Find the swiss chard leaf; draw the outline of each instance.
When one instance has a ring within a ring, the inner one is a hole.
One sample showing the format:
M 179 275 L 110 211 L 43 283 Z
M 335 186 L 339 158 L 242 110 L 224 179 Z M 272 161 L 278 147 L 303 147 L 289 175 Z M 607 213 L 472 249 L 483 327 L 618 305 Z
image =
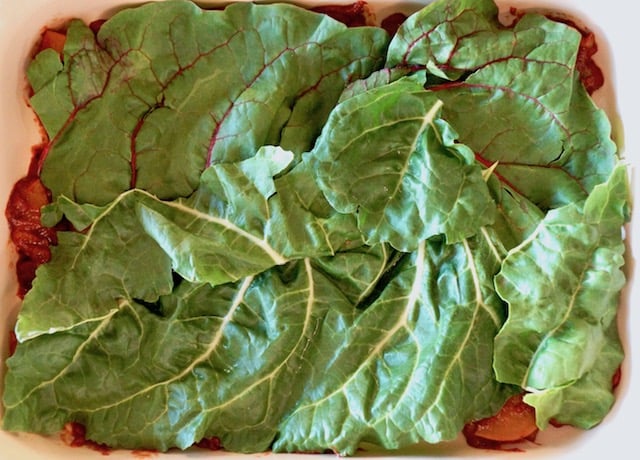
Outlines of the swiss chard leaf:
M 509 318 L 496 338 L 495 367 L 498 379 L 534 391 L 549 390 L 567 386 L 585 376 L 595 365 L 602 350 L 610 339 L 607 330 L 616 317 L 620 291 L 626 279 L 621 269 L 624 263 L 624 245 L 621 228 L 628 218 L 628 190 L 626 170 L 620 165 L 614 171 L 609 181 L 596 187 L 585 201 L 569 205 L 549 212 L 539 226 L 524 242 L 509 253 L 496 279 L 498 294 L 509 303 Z
M 390 43 L 385 67 L 392 68 L 397 66 L 406 67 L 422 64 L 430 74 L 449 80 L 457 80 L 469 70 L 469 66 L 476 67 L 488 56 L 494 60 L 509 54 L 514 45 L 507 40 L 494 40 L 500 28 L 497 20 L 498 8 L 492 0 L 458 0 L 433 2 L 410 16 L 400 27 Z M 489 40 L 493 46 L 485 46 Z
M 420 84 L 412 80 L 404 79 L 369 90 L 345 100 L 332 113 L 314 149 L 305 158 L 316 171 L 316 180 L 330 203 L 339 212 L 354 214 L 368 244 L 387 242 L 400 251 L 413 251 L 422 240 L 443 233 L 449 242 L 456 242 L 476 233 L 479 227 L 493 222 L 495 206 L 472 152 L 465 146 L 457 142 L 456 135 L 452 128 L 439 117 L 441 103 L 433 93 L 425 91 Z
M 261 145 L 279 143 L 300 153 L 309 148 L 347 82 L 364 77 L 381 65 L 388 36 L 379 28 L 349 28 L 329 17 L 289 5 L 264 6 L 241 1 L 221 11 L 204 11 L 192 2 L 170 1 L 123 10 L 104 23 L 95 37 L 89 27 L 76 20 L 69 29 L 62 68 L 49 51 L 37 60 L 28 73 L 36 91 L 31 103 L 43 122 L 51 139 L 41 177 L 55 197 L 64 195 L 80 203 L 106 204 L 128 188 L 139 187 L 166 199 L 189 195 L 197 186 L 201 173 L 208 164 L 249 158 Z
M 275 436 L 278 421 L 302 392 L 301 380 L 313 370 L 313 362 L 305 359 L 305 352 L 328 312 L 347 318 L 355 312 L 350 303 L 332 283 L 306 259 L 243 280 L 236 284 L 213 287 L 207 284 L 182 282 L 171 294 L 161 298 L 159 304 L 160 316 L 135 302 L 123 298 L 118 310 L 95 322 L 78 325 L 65 331 L 40 336 L 24 343 L 8 363 L 10 369 L 5 396 L 5 427 L 15 430 L 28 429 L 43 433 L 56 433 L 67 420 L 74 420 L 86 426 L 89 439 L 130 448 L 151 448 L 165 450 L 175 446 L 186 448 L 206 437 L 218 436 L 226 448 L 236 451 L 265 451 Z
M 284 420 L 280 434 L 274 445 L 276 451 L 318 451 L 328 447 L 341 454 L 353 454 L 362 440 L 372 442 L 388 448 L 396 448 L 422 440 L 437 442 L 456 438 L 466 421 L 486 416 L 502 405 L 514 388 L 496 383 L 491 367 L 491 340 L 505 318 L 503 306 L 490 280 L 500 263 L 488 232 L 481 236 L 449 246 L 440 239 L 422 242 L 414 253 L 406 255 L 397 268 L 396 274 L 384 287 L 369 307 L 351 323 L 332 321 L 330 327 L 322 326 L 308 356 L 315 363 L 316 371 L 306 383 L 298 405 Z
M 350 84 L 343 92 L 338 102 L 342 102 L 345 100 L 370 90 L 376 88 L 390 84 L 412 73 L 409 69 L 401 67 L 397 67 L 393 68 L 385 68 L 374 72 L 366 78 L 358 80 Z
M 400 256 L 390 248 L 385 245 L 377 245 L 372 247 L 364 245 L 356 248 L 340 252 L 334 255 L 317 258 L 312 261 L 313 265 L 323 272 L 352 304 L 360 308 L 367 307 L 367 301 L 370 297 L 375 295 L 376 290 L 386 275 L 393 270 L 397 261 Z
M 498 162 L 496 172 L 506 185 L 524 195 L 545 210 L 584 199 L 594 186 L 607 180 L 615 164 L 616 147 L 611 139 L 611 128 L 605 114 L 595 107 L 579 80 L 576 63 L 581 34 L 567 25 L 535 14 L 524 15 L 512 28 L 506 28 L 499 23 L 496 9 L 491 0 L 473 2 L 461 0 L 454 2 L 436 2 L 412 16 L 402 27 L 390 45 L 387 65 L 422 66 L 431 74 L 454 81 L 442 84 L 438 79 L 430 87 L 444 103 L 442 117 L 455 127 L 462 143 L 467 144 L 476 154 L 479 161 L 488 166 Z
M 327 256 L 362 244 L 354 218 L 337 213 L 328 205 L 303 164 L 275 183 L 273 176 L 288 167 L 294 155 L 277 147 L 264 147 L 253 157 L 238 163 L 213 165 L 205 173 L 200 190 L 189 199 L 162 201 L 145 191 L 134 190 L 123 193 L 108 206 L 78 205 L 63 197 L 47 211 L 52 222 L 63 214 L 79 229 L 87 229 L 85 233 L 65 232 L 60 234 L 60 244 L 54 248 L 52 261 L 42 267 L 37 280 L 25 299 L 16 330 L 21 340 L 41 334 L 73 327 L 87 321 L 98 321 L 115 311 L 121 299 L 138 299 L 151 302 L 172 289 L 172 270 L 191 281 L 219 285 L 253 275 L 296 258 Z M 139 270 L 137 264 L 141 259 L 152 265 L 149 270 Z M 77 286 L 84 286 L 79 294 Z
M 36 336 L 74 328 L 85 323 L 98 324 L 106 318 L 113 316 L 121 307 L 122 299 L 137 299 L 153 303 L 161 295 L 171 293 L 172 277 L 170 260 L 152 238 L 142 230 L 136 215 L 136 204 L 133 194 L 127 193 L 106 207 L 80 206 L 63 197 L 58 200 L 56 211 L 50 210 L 50 214 L 66 214 L 77 227 L 85 232 L 58 232 L 58 245 L 52 247 L 52 256 L 50 262 L 40 267 L 32 288 L 25 297 L 16 326 L 18 340 L 23 341 Z M 146 270 L 140 270 L 140 260 L 148 264 Z
M 613 378 L 624 356 L 624 352 L 620 339 L 616 323 L 614 320 L 605 332 L 606 337 L 604 345 L 599 352 L 592 368 L 579 379 L 564 386 L 556 387 L 525 395 L 524 401 L 535 408 L 537 425 L 544 430 L 552 419 L 556 423 L 571 425 L 584 429 L 589 429 L 599 424 L 609 412 L 615 401 Z
M 333 255 L 340 249 L 360 246 L 362 242 L 353 218 L 335 212 L 325 201 L 304 164 L 300 164 L 293 170 L 275 181 L 272 176 L 284 169 L 292 159 L 292 154 L 277 147 L 264 147 L 253 157 L 241 162 L 213 165 L 203 175 L 201 187 L 192 197 L 171 202 L 161 202 L 157 200 L 143 200 L 137 209 L 145 231 L 154 238 L 172 260 L 173 269 L 183 277 L 194 282 L 205 281 L 215 285 L 236 280 L 297 258 Z

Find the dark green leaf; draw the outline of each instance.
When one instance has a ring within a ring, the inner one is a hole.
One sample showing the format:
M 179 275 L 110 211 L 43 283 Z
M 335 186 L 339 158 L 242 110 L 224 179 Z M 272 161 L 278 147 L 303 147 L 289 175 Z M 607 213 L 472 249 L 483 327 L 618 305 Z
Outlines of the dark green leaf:
M 388 38 L 383 30 L 375 28 L 351 29 L 328 17 L 288 5 L 263 6 L 240 2 L 223 10 L 205 11 L 188 1 L 170 1 L 123 10 L 106 22 L 95 37 L 90 28 L 75 20 L 69 30 L 62 70 L 49 51 L 28 72 L 37 91 L 31 102 L 51 138 L 41 177 L 56 197 L 63 194 L 80 203 L 106 204 L 131 187 L 143 188 L 165 199 L 188 195 L 197 187 L 201 173 L 209 164 L 243 159 L 253 155 L 261 145 L 279 143 L 300 153 L 309 148 L 347 82 L 364 77 L 380 66 Z

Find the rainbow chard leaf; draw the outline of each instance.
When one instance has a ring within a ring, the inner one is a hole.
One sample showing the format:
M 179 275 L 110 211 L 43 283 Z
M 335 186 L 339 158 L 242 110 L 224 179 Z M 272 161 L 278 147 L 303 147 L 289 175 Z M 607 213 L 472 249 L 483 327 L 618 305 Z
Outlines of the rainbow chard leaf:
M 615 321 L 620 292 L 626 279 L 622 271 L 624 248 L 621 227 L 628 219 L 628 193 L 627 174 L 624 166 L 618 166 L 608 182 L 597 186 L 585 201 L 559 208 L 548 213 L 536 230 L 520 245 L 509 252 L 495 281 L 498 293 L 509 305 L 508 319 L 496 338 L 494 366 L 498 380 L 518 385 L 534 393 L 529 399 L 544 408 L 546 396 L 557 404 L 552 415 L 563 413 L 559 393 L 566 395 L 582 392 L 585 398 L 591 392 L 603 391 L 601 374 L 607 369 L 609 382 L 622 357 L 619 351 L 619 339 L 609 331 Z M 550 409 L 545 408 L 546 415 L 541 415 L 541 424 L 548 423 Z M 581 426 L 586 424 L 578 418 L 570 422 Z M 566 398 L 566 404 L 572 405 L 571 398 Z M 603 389 L 611 392 L 610 384 Z M 605 355 L 611 359 L 601 359 Z
M 537 14 L 525 14 L 513 27 L 505 28 L 498 20 L 497 9 L 491 0 L 476 1 L 436 2 L 409 18 L 393 39 L 389 49 L 387 65 L 424 67 L 432 79 L 427 78 L 428 87 L 444 102 L 442 117 L 454 126 L 461 142 L 469 146 L 476 154 L 478 161 L 487 166 L 498 164 L 495 171 L 506 186 L 522 194 L 545 210 L 585 198 L 594 186 L 607 180 L 615 164 L 616 147 L 611 138 L 611 127 L 605 114 L 595 106 L 579 80 L 576 64 L 581 35 L 575 29 Z
M 41 177 L 56 197 L 62 194 L 80 203 L 106 204 L 128 188 L 139 187 L 166 199 L 189 195 L 197 186 L 201 172 L 210 164 L 243 159 L 253 155 L 262 144 L 277 144 L 299 153 L 309 148 L 347 83 L 365 77 L 381 65 L 389 36 L 380 28 L 349 28 L 328 17 L 288 5 L 262 6 L 246 2 L 234 4 L 225 9 L 205 11 L 189 1 L 168 1 L 124 10 L 107 21 L 95 36 L 88 26 L 77 20 L 70 26 L 62 65 L 51 51 L 39 56 L 28 72 L 35 91 L 31 103 L 46 128 L 50 139 Z

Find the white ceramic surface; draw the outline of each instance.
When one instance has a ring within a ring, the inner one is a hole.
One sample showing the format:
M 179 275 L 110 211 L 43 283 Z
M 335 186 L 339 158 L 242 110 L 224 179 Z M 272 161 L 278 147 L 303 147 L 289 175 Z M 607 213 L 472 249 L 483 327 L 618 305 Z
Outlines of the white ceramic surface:
M 81 17 L 88 21 L 106 16 L 119 7 L 138 3 L 142 0 L 0 0 L 0 206 L 2 210 L 0 221 L 0 364 L 0 391 L 8 345 L 8 333 L 14 322 L 19 307 L 14 272 L 15 255 L 10 244 L 4 211 L 9 192 L 13 184 L 26 170 L 31 146 L 38 142 L 38 132 L 33 115 L 25 103 L 24 68 L 32 46 L 43 26 L 59 23 L 70 17 Z M 613 456 L 617 459 L 638 458 L 636 431 L 640 402 L 640 313 L 636 307 L 640 294 L 640 279 L 635 266 L 635 259 L 640 252 L 638 215 L 634 217 L 628 228 L 629 251 L 627 268 L 629 283 L 623 294 L 620 321 L 627 356 L 623 369 L 623 379 L 618 392 L 618 400 L 612 411 L 602 424 L 589 432 L 579 432 L 567 428 L 550 430 L 540 435 L 538 445 L 527 445 L 525 453 L 497 453 L 470 449 L 462 442 L 438 446 L 421 446 L 407 451 L 386 453 L 385 456 L 410 456 L 461 458 L 515 458 L 522 460 L 537 458 L 565 459 L 606 458 Z M 640 162 L 640 104 L 638 46 L 634 44 L 637 28 L 632 1 L 623 0 L 501 0 L 500 5 L 528 8 L 549 8 L 569 13 L 582 20 L 599 35 L 601 52 L 597 56 L 607 75 L 607 85 L 596 96 L 599 103 L 615 121 L 617 141 L 623 146 L 623 155 L 631 166 L 634 201 L 640 196 L 637 173 Z M 25 460 L 90 459 L 104 458 L 103 454 L 87 449 L 69 448 L 58 440 L 0 431 L 0 458 Z M 416 8 L 420 1 L 394 3 L 387 0 L 369 0 L 378 10 L 379 17 L 399 8 Z M 152 454 L 152 458 L 184 459 L 232 455 L 222 452 L 215 453 L 200 451 L 186 453 Z M 113 450 L 107 459 L 140 458 L 141 454 Z M 323 0 L 324 4 L 344 2 L 340 0 Z M 309 456 L 289 455 L 295 457 L 308 460 Z

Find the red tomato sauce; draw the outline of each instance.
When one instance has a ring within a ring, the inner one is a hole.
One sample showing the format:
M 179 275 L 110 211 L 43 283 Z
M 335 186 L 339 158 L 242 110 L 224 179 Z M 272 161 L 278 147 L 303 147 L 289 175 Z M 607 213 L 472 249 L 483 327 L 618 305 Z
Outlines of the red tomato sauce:
M 13 356 L 16 350 L 16 348 L 18 344 L 17 338 L 15 333 L 12 329 L 9 333 L 8 342 L 8 357 Z
M 311 11 L 325 14 L 341 22 L 350 27 L 366 26 L 375 24 L 375 19 L 368 5 L 365 1 L 358 1 L 354 3 L 345 5 L 323 5 L 310 8 Z
M 41 207 L 50 202 L 50 194 L 37 176 L 28 175 L 17 182 L 11 191 L 5 213 L 9 226 L 10 237 L 18 254 L 18 259 L 16 263 L 16 272 L 19 285 L 17 294 L 22 298 L 31 287 L 37 267 L 50 259 L 50 246 L 57 243 L 56 229 L 45 227 L 40 223 Z
M 196 446 L 202 449 L 213 451 L 218 451 L 223 449 L 221 441 L 218 437 L 213 437 L 209 438 L 206 438 L 197 443 Z
M 592 94 L 603 86 L 605 81 L 604 74 L 602 70 L 593 57 L 597 52 L 599 48 L 596 40 L 595 34 L 585 26 L 579 24 L 575 21 L 564 16 L 556 14 L 545 14 L 549 19 L 566 24 L 575 29 L 581 34 L 581 39 L 576 63 L 576 67 L 580 75 L 581 80 L 588 93 Z M 514 23 L 509 25 L 511 27 L 527 12 L 521 11 L 512 6 L 510 13 L 514 18 Z
M 390 35 L 394 35 L 407 18 L 407 16 L 403 13 L 397 12 L 399 13 L 393 13 L 388 16 L 381 21 L 381 27 L 387 31 Z
M 86 431 L 84 425 L 74 422 L 66 423 L 60 436 L 61 440 L 67 445 L 71 447 L 85 447 L 100 453 L 103 455 L 109 455 L 112 451 L 108 446 L 91 441 L 86 439 Z

